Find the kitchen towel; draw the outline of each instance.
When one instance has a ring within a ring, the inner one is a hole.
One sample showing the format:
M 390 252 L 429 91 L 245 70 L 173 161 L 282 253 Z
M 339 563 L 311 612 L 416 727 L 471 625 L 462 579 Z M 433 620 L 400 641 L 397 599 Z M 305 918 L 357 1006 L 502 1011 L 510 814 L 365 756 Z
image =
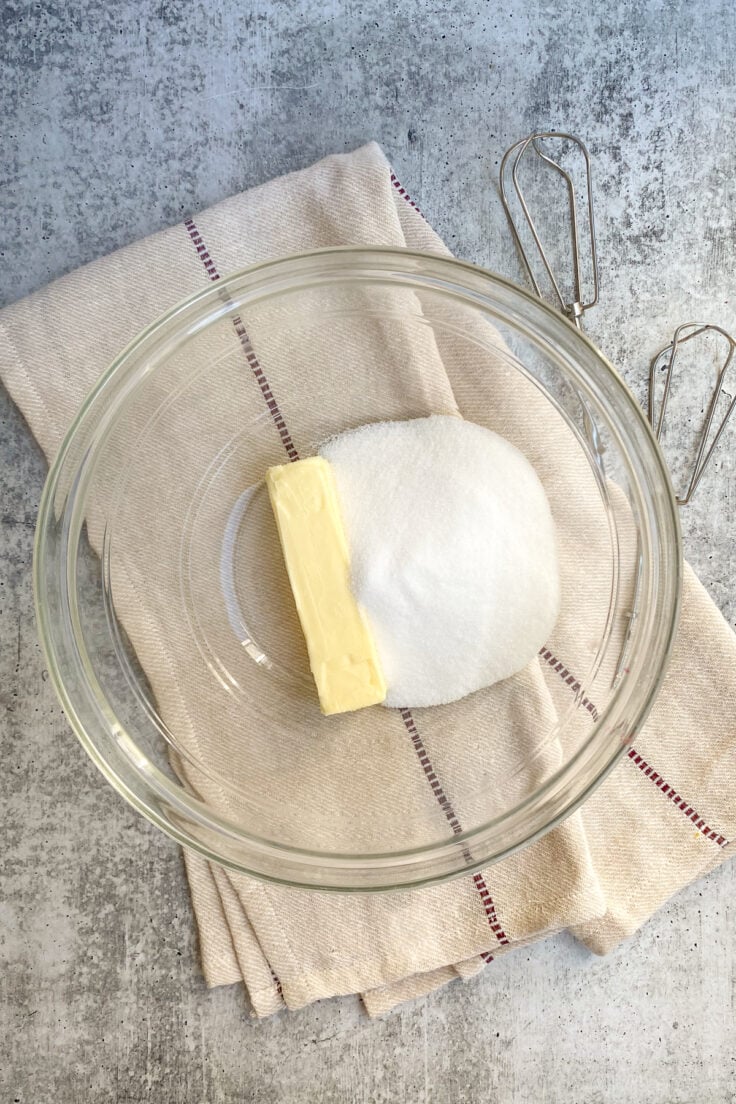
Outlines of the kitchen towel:
M 428 889 L 378 896 L 337 896 L 271 886 L 212 865 L 194 853 L 185 854 L 206 980 L 213 985 L 244 981 L 258 1016 L 339 993 L 360 992 L 372 1015 L 482 968 L 498 955 L 567 926 L 600 954 L 631 933 L 673 892 L 725 859 L 734 830 L 736 640 L 692 573 L 686 568 L 681 627 L 668 675 L 654 712 L 619 767 L 578 813 L 534 845 L 481 873 Z M 60 279 L 0 313 L 0 374 L 50 460 L 81 402 L 103 368 L 138 331 L 181 298 L 234 270 L 267 258 L 329 245 L 386 245 L 448 253 L 393 174 L 380 149 L 374 143 L 349 155 L 337 156 L 234 198 Z M 439 412 L 464 412 L 524 444 L 524 404 L 504 403 L 503 410 L 489 412 L 487 378 L 467 386 L 478 366 L 453 358 L 453 350 L 410 349 L 403 375 L 383 375 L 380 362 L 366 367 L 378 381 L 368 400 L 348 391 L 332 415 L 341 429 L 348 409 L 356 421 Z M 512 684 L 494 690 L 493 707 L 505 709 L 521 740 L 545 712 L 561 708 L 578 655 L 573 626 L 560 625 L 548 653 Z M 420 720 L 384 710 L 379 723 L 391 745 L 400 782 L 430 817 L 447 815 L 423 763 L 428 747 L 441 761 L 443 779 L 464 768 L 451 757 L 455 745 L 433 730 L 430 710 Z M 180 719 L 188 690 L 166 674 L 167 606 L 157 602 L 144 580 L 123 598 L 123 620 L 166 718 Z M 295 381 L 269 377 L 268 387 L 283 400 L 264 456 L 274 464 L 298 447 L 306 454 L 323 426 L 301 394 L 296 402 Z M 469 729 L 489 700 L 478 694 L 457 705 L 456 722 Z M 571 557 L 591 555 L 574 531 L 573 516 L 557 520 Z M 120 572 L 134 572 L 152 551 L 144 544 L 124 550 Z M 207 780 L 179 758 L 175 765 L 189 786 L 206 791 Z M 248 400 L 255 410 L 272 401 L 255 375 Z M 175 664 L 194 662 L 182 639 Z M 529 457 L 544 470 L 544 451 Z M 569 479 L 583 478 L 570 459 Z M 570 579 L 580 576 L 584 564 L 576 563 Z M 48 333 L 54 334 L 53 357 L 49 357 Z M 228 416 L 215 405 L 209 416 Z

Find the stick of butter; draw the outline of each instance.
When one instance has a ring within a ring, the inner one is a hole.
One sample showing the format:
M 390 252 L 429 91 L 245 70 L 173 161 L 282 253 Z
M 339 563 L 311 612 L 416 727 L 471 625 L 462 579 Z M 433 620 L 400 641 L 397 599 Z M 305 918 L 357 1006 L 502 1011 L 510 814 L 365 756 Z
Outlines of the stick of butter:
M 312 673 L 316 684 L 322 712 L 327 715 L 351 711 L 382 702 L 387 693 L 371 632 L 351 590 L 349 552 L 340 514 L 334 475 L 328 462 L 320 456 L 269 468 L 266 480 L 292 590 L 307 645 Z

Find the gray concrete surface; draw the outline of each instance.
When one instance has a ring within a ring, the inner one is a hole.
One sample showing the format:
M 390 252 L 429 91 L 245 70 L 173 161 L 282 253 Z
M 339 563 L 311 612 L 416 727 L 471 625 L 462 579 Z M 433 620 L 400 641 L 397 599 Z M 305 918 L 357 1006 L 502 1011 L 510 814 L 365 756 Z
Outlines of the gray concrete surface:
M 641 395 L 648 359 L 680 319 L 703 315 L 736 330 L 733 277 L 736 152 L 734 141 L 736 25 L 730 0 L 503 3 L 409 0 L 399 7 L 376 2 L 208 0 L 35 2 L 6 0 L 2 8 L 2 175 L 0 301 L 7 303 L 65 271 L 246 186 L 376 137 L 431 220 L 459 255 L 519 277 L 494 185 L 499 157 L 510 141 L 536 128 L 563 126 L 586 136 L 595 158 L 602 261 L 602 300 L 587 329 Z M 734 869 L 729 865 L 672 901 L 639 935 L 606 960 L 594 959 L 564 936 L 507 957 L 467 985 L 458 984 L 375 1023 L 365 1018 L 356 999 L 340 999 L 261 1023 L 251 1022 L 241 989 L 206 991 L 199 973 L 191 914 L 179 851 L 109 791 L 70 734 L 46 679 L 35 635 L 30 578 L 32 534 L 45 466 L 18 413 L 2 392 L 0 599 L 3 794 L 0 1013 L 0 1102 L 90 1101 L 225 1102 L 542 1102 L 709 1104 L 736 1099 L 736 1029 L 734 1025 Z M 684 519 L 689 556 L 728 618 L 734 623 L 734 435 Z

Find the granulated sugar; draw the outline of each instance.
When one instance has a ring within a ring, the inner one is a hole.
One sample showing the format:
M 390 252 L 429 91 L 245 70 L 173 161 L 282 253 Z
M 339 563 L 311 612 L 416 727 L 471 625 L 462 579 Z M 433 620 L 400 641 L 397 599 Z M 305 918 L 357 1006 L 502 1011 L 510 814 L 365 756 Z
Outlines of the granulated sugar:
M 559 579 L 553 521 L 543 487 L 528 460 L 505 439 L 482 427 L 453 416 L 434 416 L 415 420 L 368 425 L 330 440 L 319 451 L 333 465 L 350 552 L 354 594 L 370 621 L 388 688 L 386 706 L 421 707 L 450 702 L 516 673 L 532 660 L 556 622 L 559 603 Z

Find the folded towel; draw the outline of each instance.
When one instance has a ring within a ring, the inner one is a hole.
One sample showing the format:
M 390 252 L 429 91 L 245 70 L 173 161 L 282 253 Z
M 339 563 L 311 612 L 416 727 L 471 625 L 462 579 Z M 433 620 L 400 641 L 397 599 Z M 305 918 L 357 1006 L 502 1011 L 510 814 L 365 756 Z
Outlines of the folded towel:
M 244 981 L 257 1016 L 338 994 L 359 992 L 373 1015 L 458 977 L 469 978 L 500 954 L 566 927 L 601 954 L 637 929 L 675 891 L 725 860 L 736 830 L 736 639 L 716 608 L 686 566 L 681 624 L 668 674 L 657 703 L 626 757 L 578 813 L 531 846 L 480 873 L 426 889 L 375 895 L 336 895 L 270 885 L 211 864 L 196 853 L 185 853 L 205 977 L 210 986 Z M 184 783 L 227 814 L 229 798 L 207 772 L 258 770 L 258 785 L 277 788 L 285 813 L 299 801 L 310 771 L 320 770 L 345 838 L 379 750 L 388 795 L 383 813 L 400 834 L 406 825 L 389 797 L 401 793 L 420 823 L 439 833 L 461 814 L 448 798 L 475 769 L 468 736 L 493 715 L 521 748 L 543 724 L 548 729 L 570 694 L 569 673 L 581 668 L 580 626 L 561 618 L 547 653 L 516 678 L 446 708 L 410 713 L 378 709 L 341 718 L 313 763 L 308 736 L 315 714 L 297 701 L 284 727 L 242 716 L 242 706 L 213 699 L 178 603 L 167 600 L 173 546 L 162 519 L 174 517 L 199 477 L 208 421 L 266 417 L 261 441 L 224 495 L 222 509 L 229 509 L 240 488 L 259 479 L 268 465 L 309 452 L 331 432 L 377 419 L 457 412 L 496 429 L 524 449 L 545 481 L 564 479 L 578 490 L 573 510 L 557 505 L 564 587 L 588 577 L 595 608 L 595 525 L 580 532 L 584 511 L 598 508 L 576 456 L 556 456 L 554 470 L 528 427 L 531 396 L 498 391 L 503 366 L 474 363 L 467 353 L 397 332 L 367 362 L 364 335 L 359 335 L 360 373 L 347 373 L 343 395 L 320 391 L 319 348 L 306 350 L 309 371 L 290 371 L 288 357 L 268 355 L 279 335 L 256 321 L 249 337 L 269 375 L 252 373 L 246 390 L 224 355 L 221 391 L 193 396 L 202 419 L 199 436 L 151 445 L 147 507 L 112 558 L 117 611 L 156 696 L 162 718 L 183 743 L 171 762 Z M 374 144 L 254 189 L 80 269 L 0 312 L 0 375 L 50 460 L 98 374 L 136 333 L 180 299 L 231 271 L 268 258 L 331 245 L 384 245 L 448 254 Z M 318 810 L 304 809 L 296 830 L 318 843 L 325 828 Z M 566 749 L 553 741 L 532 769 L 552 770 Z M 87 518 L 92 547 L 101 547 L 104 505 Z M 178 458 L 176 488 L 164 476 L 173 449 Z M 488 786 L 503 784 L 504 763 L 489 768 Z M 335 332 L 320 340 L 349 343 L 351 335 Z M 258 758 L 258 740 L 278 752 Z

